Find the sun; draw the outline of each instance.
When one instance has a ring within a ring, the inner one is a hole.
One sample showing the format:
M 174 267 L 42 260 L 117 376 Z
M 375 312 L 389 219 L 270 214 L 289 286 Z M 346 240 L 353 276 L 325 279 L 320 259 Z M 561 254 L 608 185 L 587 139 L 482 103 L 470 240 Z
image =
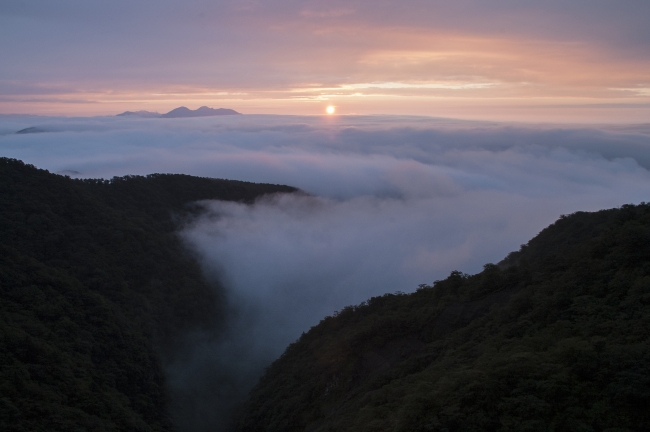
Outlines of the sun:
M 331 115 L 334 114 L 335 110 L 335 107 L 330 105 L 331 106 L 327 106 L 326 110 L 327 114 Z

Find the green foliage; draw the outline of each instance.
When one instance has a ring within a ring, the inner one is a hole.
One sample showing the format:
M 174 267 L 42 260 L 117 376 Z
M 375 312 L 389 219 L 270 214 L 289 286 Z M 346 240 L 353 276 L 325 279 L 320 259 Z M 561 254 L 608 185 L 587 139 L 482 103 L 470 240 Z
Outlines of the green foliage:
M 488 263 L 480 274 L 470 276 L 454 271 L 447 279 L 421 285 L 414 294 L 388 294 L 345 309 L 317 325 L 288 348 L 281 358 L 271 365 L 253 392 L 239 420 L 239 431 L 650 431 L 650 211 L 648 203 L 592 213 L 578 213 L 563 217 L 497 265 Z
M 0 158 L 0 336 L 0 431 L 118 431 L 159 431 L 171 429 L 165 384 L 160 363 L 181 349 L 179 336 L 187 331 L 216 327 L 220 314 L 220 294 L 205 284 L 197 264 L 181 246 L 174 234 L 178 221 L 196 209 L 187 203 L 205 198 L 251 202 L 261 194 L 296 191 L 290 187 L 171 175 L 130 176 L 103 180 L 75 180 L 40 170 L 16 160 Z

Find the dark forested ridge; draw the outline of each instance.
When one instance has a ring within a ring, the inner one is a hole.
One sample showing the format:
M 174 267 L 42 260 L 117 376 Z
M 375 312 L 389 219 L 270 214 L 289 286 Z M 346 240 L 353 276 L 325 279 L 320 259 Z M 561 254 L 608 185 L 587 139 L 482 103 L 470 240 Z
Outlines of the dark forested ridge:
M 497 265 L 487 264 L 481 273 L 471 276 L 454 271 L 447 279 L 424 285 L 413 294 L 386 294 L 325 319 L 298 340 L 267 370 L 240 416 L 239 430 L 244 431 L 639 431 L 650 431 L 650 204 L 640 204 L 592 213 L 581 212 L 563 217 Z
M 193 209 L 186 204 L 203 198 L 251 202 L 262 194 L 297 191 L 291 187 L 172 175 L 127 176 L 110 180 L 77 180 L 47 172 L 13 159 L 0 158 L 0 430 L 5 431 L 127 431 L 155 431 L 172 430 L 161 363 L 165 356 L 173 355 L 179 335 L 185 331 L 214 326 L 219 317 L 219 293 L 205 284 L 197 264 L 184 251 L 174 233 L 176 226 L 172 216 L 182 216 Z

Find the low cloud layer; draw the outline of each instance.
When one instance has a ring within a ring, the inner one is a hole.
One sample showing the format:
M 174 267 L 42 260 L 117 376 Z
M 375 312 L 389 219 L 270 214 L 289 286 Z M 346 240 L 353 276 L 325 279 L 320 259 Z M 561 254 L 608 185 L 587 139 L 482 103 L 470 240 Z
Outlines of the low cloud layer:
M 170 172 L 262 182 L 289 184 L 303 189 L 308 194 L 268 197 L 252 205 L 203 201 L 204 215 L 188 223 L 181 233 L 188 246 L 197 252 L 207 277 L 220 281 L 227 289 L 232 314 L 227 331 L 215 340 L 194 335 L 196 342 L 184 358 L 169 367 L 171 385 L 177 390 L 179 421 L 189 430 L 206 430 L 222 425 L 235 402 L 246 393 L 264 367 L 304 331 L 341 308 L 387 292 L 413 291 L 417 285 L 445 277 L 452 270 L 475 273 L 487 262 L 497 262 L 563 214 L 581 210 L 594 210 L 650 200 L 650 128 L 644 125 L 604 129 L 577 127 L 567 128 L 468 122 L 411 117 L 348 117 L 330 118 L 266 116 L 243 116 L 239 118 L 186 119 L 182 120 L 13 118 L 0 120 L 0 153 L 55 172 L 77 173 L 83 177 Z M 12 132 L 32 126 L 48 132 L 16 135 Z

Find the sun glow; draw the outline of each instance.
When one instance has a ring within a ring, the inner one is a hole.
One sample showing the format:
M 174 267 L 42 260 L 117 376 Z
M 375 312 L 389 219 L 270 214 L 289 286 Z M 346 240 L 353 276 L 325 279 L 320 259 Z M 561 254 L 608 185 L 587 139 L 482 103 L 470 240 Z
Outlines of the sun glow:
M 328 106 L 326 109 L 327 114 L 331 115 L 334 114 L 335 110 L 335 107 L 333 106 Z

